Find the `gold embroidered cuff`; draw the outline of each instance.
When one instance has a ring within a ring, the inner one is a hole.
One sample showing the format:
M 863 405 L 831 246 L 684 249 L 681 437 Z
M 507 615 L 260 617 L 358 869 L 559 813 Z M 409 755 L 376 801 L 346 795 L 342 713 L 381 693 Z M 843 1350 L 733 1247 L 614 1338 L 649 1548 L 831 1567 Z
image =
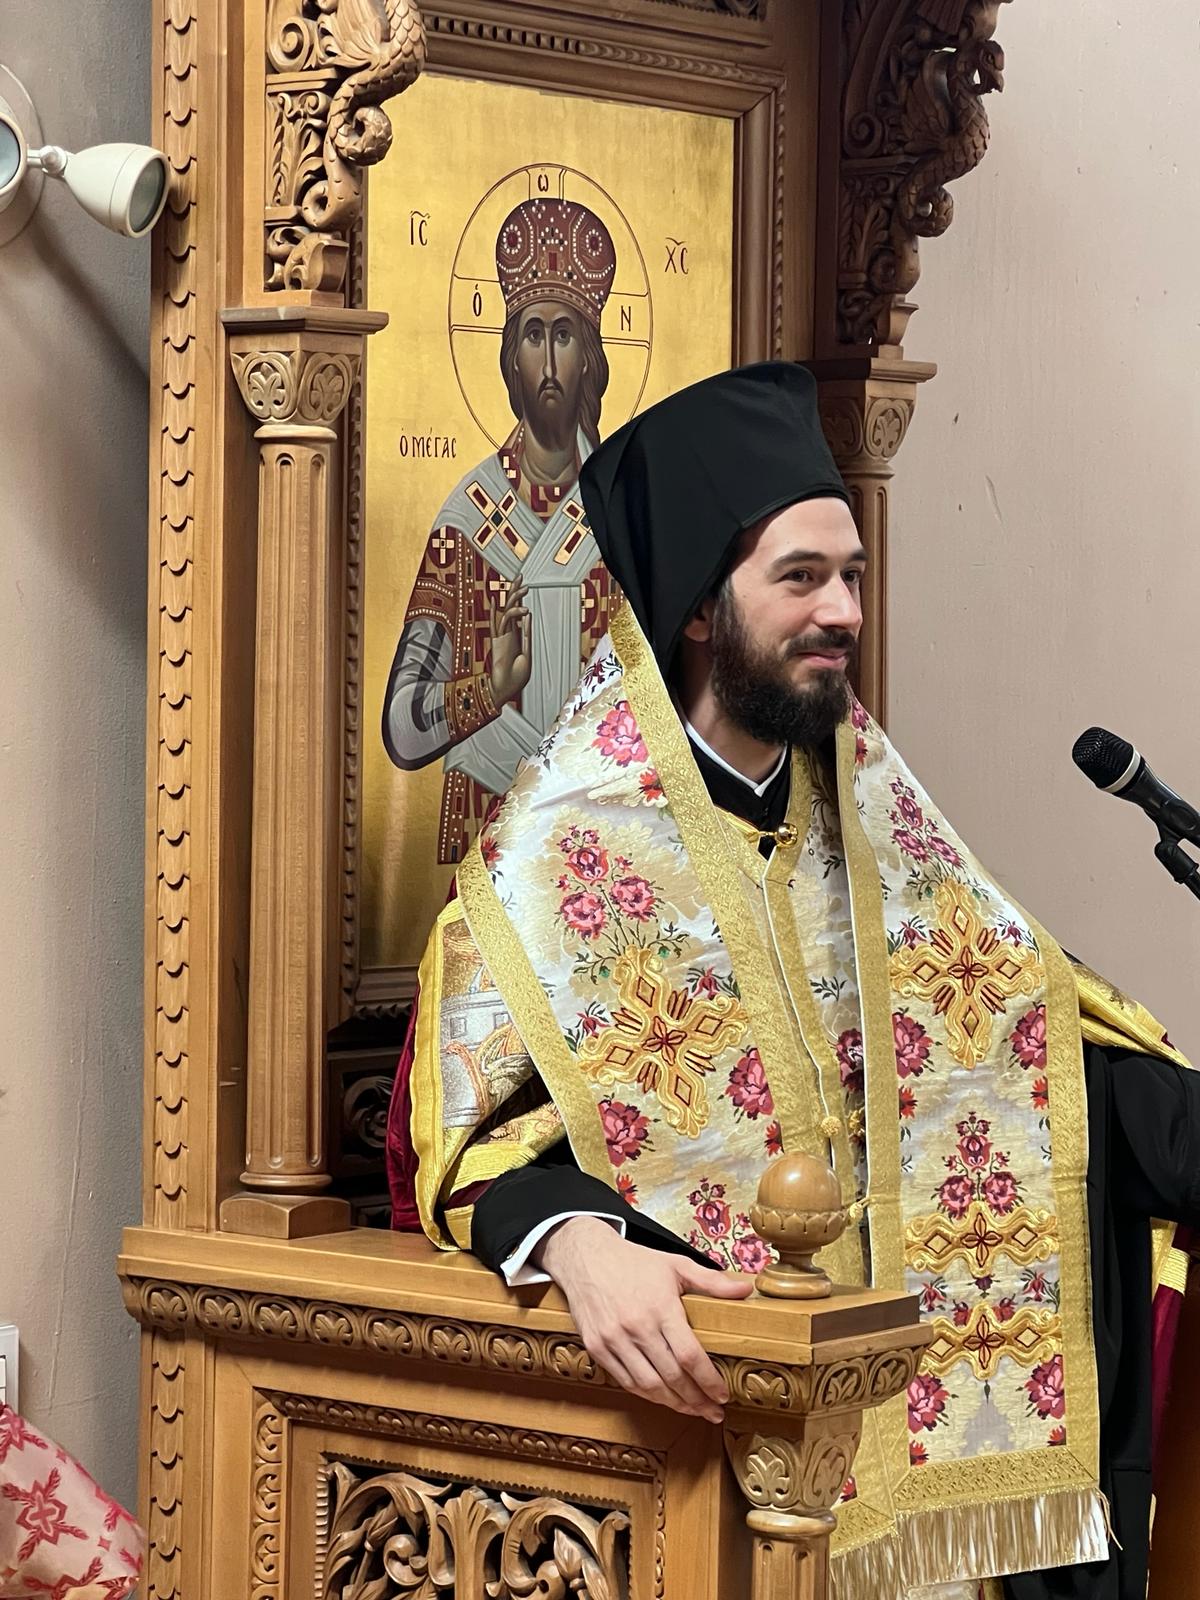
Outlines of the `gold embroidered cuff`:
M 447 721 L 456 741 L 474 734 L 496 718 L 498 711 L 492 695 L 489 674 L 481 673 L 450 681 L 445 685 L 445 709 Z

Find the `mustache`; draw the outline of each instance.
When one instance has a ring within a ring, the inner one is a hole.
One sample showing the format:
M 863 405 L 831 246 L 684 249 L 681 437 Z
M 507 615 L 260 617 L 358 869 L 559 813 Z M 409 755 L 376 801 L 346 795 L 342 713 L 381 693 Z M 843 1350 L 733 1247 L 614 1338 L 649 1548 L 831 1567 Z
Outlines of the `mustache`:
M 556 392 L 561 395 L 563 391 L 562 385 L 554 378 L 548 378 L 543 380 L 539 387 L 538 392 L 539 396 L 548 392 Z
M 846 630 L 828 630 L 803 636 L 790 642 L 786 652 L 787 658 L 812 653 L 835 653 L 840 652 L 853 653 L 857 641 L 854 635 Z

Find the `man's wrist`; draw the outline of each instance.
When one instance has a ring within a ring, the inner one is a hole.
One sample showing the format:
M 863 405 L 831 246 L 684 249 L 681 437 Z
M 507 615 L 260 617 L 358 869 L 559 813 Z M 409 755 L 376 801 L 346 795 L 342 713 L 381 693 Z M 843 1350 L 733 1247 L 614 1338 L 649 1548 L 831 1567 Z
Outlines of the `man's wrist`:
M 589 1230 L 595 1235 L 612 1234 L 614 1230 L 611 1222 L 594 1215 L 569 1217 L 549 1231 L 538 1243 L 530 1257 L 531 1262 L 557 1280 L 559 1268 L 585 1248 Z

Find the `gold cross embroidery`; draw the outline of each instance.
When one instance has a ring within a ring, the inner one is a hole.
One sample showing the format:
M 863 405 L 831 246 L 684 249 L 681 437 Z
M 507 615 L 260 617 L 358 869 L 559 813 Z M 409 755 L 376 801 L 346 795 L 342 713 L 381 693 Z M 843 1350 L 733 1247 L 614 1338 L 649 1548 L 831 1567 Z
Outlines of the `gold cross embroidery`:
M 599 1084 L 633 1083 L 657 1097 L 667 1123 L 685 1137 L 696 1137 L 708 1122 L 709 1109 L 704 1077 L 714 1070 L 714 1059 L 738 1039 L 747 1022 L 738 1000 L 723 994 L 705 1000 L 668 986 L 661 959 L 650 949 L 625 951 L 615 962 L 614 978 L 622 1005 L 612 1013 L 612 1025 L 583 1041 L 578 1054 L 585 1071 Z
M 1062 1329 L 1060 1316 L 1052 1310 L 1022 1306 L 1005 1322 L 986 1301 L 973 1306 L 966 1324 L 957 1327 L 949 1318 L 934 1318 L 935 1335 L 922 1360 L 922 1370 L 943 1378 L 960 1362 L 968 1362 L 976 1378 L 982 1381 L 994 1378 L 1001 1359 L 1006 1358 L 1023 1367 L 1031 1367 L 1050 1358 L 1061 1347 Z
M 955 879 L 946 879 L 934 893 L 939 925 L 927 944 L 897 950 L 891 959 L 892 986 L 896 994 L 930 1000 L 936 1013 L 946 1018 L 947 1046 L 952 1057 L 970 1070 L 988 1055 L 992 1033 L 992 1017 L 1002 1013 L 1008 1000 L 1020 994 L 1034 995 L 1043 980 L 1039 956 L 1026 946 L 1012 947 L 983 923 L 969 890 Z
M 956 1259 L 966 1264 L 973 1276 L 993 1275 L 997 1256 L 1005 1256 L 1022 1268 L 1047 1259 L 1059 1249 L 1057 1218 L 1049 1211 L 1020 1206 L 1004 1217 L 997 1217 L 978 1200 L 972 1200 L 963 1218 L 954 1221 L 940 1212 L 913 1218 L 905 1228 L 905 1259 L 908 1266 L 919 1272 L 945 1273 Z

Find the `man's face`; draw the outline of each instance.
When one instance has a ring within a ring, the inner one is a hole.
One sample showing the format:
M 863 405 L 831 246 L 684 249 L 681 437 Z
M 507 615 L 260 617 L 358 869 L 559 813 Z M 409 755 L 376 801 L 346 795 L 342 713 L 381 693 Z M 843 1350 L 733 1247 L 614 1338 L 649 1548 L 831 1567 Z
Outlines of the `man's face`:
M 582 344 L 580 314 L 562 302 L 547 300 L 527 306 L 520 314 L 516 355 L 516 366 L 523 418 L 541 442 L 565 447 L 572 439 L 578 424 L 580 388 L 586 365 Z
M 866 559 L 853 518 L 841 499 L 805 501 L 785 508 L 745 535 L 725 587 L 703 606 L 685 632 L 695 642 L 708 642 L 714 694 L 728 716 L 746 731 L 765 742 L 815 743 L 828 736 L 849 711 L 850 695 L 846 674 L 862 625 L 861 588 Z

